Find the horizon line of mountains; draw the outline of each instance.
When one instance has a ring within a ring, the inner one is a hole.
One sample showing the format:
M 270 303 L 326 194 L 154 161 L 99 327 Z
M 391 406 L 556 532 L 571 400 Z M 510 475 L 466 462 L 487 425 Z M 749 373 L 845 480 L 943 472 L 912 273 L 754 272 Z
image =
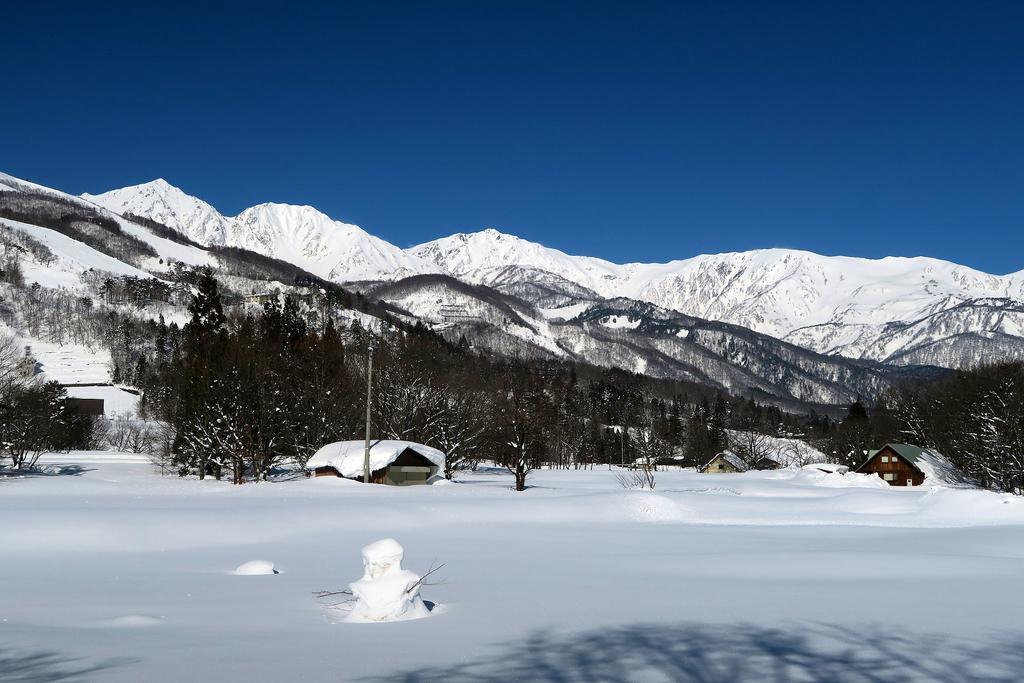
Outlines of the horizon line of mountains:
M 805 251 L 772 249 L 698 256 L 662 264 L 617 264 L 593 257 L 575 256 L 492 229 L 457 234 L 403 249 L 307 206 L 263 203 L 230 217 L 162 180 L 99 194 L 77 197 L 0 174 L 0 193 L 52 196 L 101 214 L 152 245 L 162 258 L 141 265 L 156 277 L 184 255 L 194 264 L 222 262 L 213 247 L 233 247 L 284 261 L 312 275 L 355 289 L 455 340 L 465 336 L 477 347 L 501 354 L 575 360 L 662 378 L 686 380 L 781 404 L 842 404 L 859 395 L 875 396 L 902 378 L 936 376 L 928 367 L 959 368 L 992 361 L 1024 360 L 1024 272 L 999 277 L 938 259 L 892 257 L 876 259 L 824 256 Z M 153 227 L 162 227 L 191 247 L 160 240 Z M 267 287 L 265 277 L 245 287 Z

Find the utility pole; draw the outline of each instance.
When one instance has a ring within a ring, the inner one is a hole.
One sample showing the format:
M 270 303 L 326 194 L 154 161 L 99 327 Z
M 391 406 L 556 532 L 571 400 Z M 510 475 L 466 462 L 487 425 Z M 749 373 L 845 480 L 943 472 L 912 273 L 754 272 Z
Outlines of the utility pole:
M 624 445 L 625 427 L 624 423 L 621 427 L 620 432 L 621 464 L 623 466 L 625 466 L 624 453 Z
M 373 353 L 375 346 L 371 343 L 368 347 L 367 397 L 366 404 L 366 415 L 365 438 L 364 455 L 363 478 L 363 483 L 369 483 L 370 479 L 370 453 L 371 423 L 372 389 Z

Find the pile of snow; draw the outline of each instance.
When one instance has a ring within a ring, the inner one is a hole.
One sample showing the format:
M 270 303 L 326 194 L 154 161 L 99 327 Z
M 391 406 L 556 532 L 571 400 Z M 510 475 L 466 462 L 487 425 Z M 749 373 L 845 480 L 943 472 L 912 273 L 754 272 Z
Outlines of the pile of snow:
M 978 483 L 974 481 L 955 466 L 942 453 L 929 449 L 923 449 L 914 461 L 914 465 L 924 473 L 926 484 L 973 488 Z
M 400 567 L 405 551 L 395 539 L 386 538 L 367 545 L 362 550 L 364 573 L 362 578 L 349 585 L 357 602 L 345 621 L 360 623 L 410 620 L 430 616 L 430 611 L 419 595 L 421 577 L 415 573 Z
M 845 465 L 821 462 L 822 463 L 812 463 L 804 465 L 801 469 L 808 471 L 817 471 L 830 474 L 837 474 L 844 475 L 849 472 L 849 467 Z
M 876 475 L 836 471 L 826 472 L 812 465 L 803 468 L 794 474 L 792 479 L 793 483 L 798 484 L 837 488 L 871 488 L 882 489 L 891 488 L 889 484 Z
M 126 629 L 141 628 L 146 628 L 161 625 L 163 622 L 162 618 L 146 615 L 128 615 L 124 616 L 101 620 L 93 625 L 98 628 Z
M 343 477 L 357 477 L 363 475 L 365 452 L 365 442 L 361 440 L 334 442 L 322 447 L 307 461 L 306 470 L 312 470 L 323 467 L 332 467 Z M 378 440 L 371 442 L 369 467 L 371 472 L 387 467 L 399 457 L 406 449 L 410 449 L 424 457 L 438 467 L 443 469 L 446 455 L 437 449 L 414 442 L 397 440 Z
M 251 560 L 240 565 L 234 570 L 234 574 L 241 576 L 264 575 L 272 575 L 278 573 L 273 562 L 264 560 Z

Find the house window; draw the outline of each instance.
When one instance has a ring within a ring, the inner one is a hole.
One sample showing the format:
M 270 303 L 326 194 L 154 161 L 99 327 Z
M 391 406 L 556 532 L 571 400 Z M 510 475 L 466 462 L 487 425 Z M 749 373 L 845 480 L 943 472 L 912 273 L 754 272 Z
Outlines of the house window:
M 725 465 L 721 463 L 717 465 L 719 470 L 723 470 L 725 469 Z
M 889 458 L 890 457 L 882 455 L 884 456 L 881 456 L 881 462 L 883 463 L 887 463 L 889 462 Z
M 893 473 L 885 473 L 883 477 L 885 481 L 894 481 L 895 479 L 895 474 Z

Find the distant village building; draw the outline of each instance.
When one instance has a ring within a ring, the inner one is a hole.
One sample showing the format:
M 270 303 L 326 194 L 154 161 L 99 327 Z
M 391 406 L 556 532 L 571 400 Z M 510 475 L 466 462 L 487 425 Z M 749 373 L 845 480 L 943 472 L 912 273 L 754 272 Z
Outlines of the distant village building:
M 371 442 L 370 455 L 370 481 L 374 483 L 399 486 L 425 484 L 443 468 L 446 455 L 435 448 L 412 442 L 393 440 L 377 440 Z M 361 481 L 364 473 L 365 440 L 354 440 L 328 444 L 317 451 L 306 464 L 306 469 L 316 477 L 327 476 L 341 477 Z
M 723 451 L 714 457 L 714 458 L 699 470 L 703 473 L 734 473 L 747 471 L 749 467 L 746 462 L 736 454 L 730 451 Z
M 261 306 L 266 303 L 276 302 L 279 298 L 279 292 L 265 292 L 261 293 L 255 293 L 241 296 L 241 303 L 251 305 Z
M 940 453 L 913 445 L 900 443 L 887 443 L 881 449 L 869 451 L 867 460 L 855 472 L 870 474 L 876 474 L 891 486 L 917 486 L 925 483 L 964 486 L 972 483 L 968 477 Z
M 750 469 L 763 470 L 775 470 L 783 468 L 783 464 L 771 457 L 763 456 L 750 466 Z
M 104 400 L 100 398 L 89 398 L 67 397 L 64 401 L 65 406 L 70 413 L 80 416 L 99 417 L 104 416 Z
M 656 470 L 660 467 L 664 468 L 669 467 L 677 467 L 682 468 L 686 465 L 684 456 L 663 456 L 651 459 L 644 457 L 636 458 L 633 462 L 627 465 L 628 469 Z

